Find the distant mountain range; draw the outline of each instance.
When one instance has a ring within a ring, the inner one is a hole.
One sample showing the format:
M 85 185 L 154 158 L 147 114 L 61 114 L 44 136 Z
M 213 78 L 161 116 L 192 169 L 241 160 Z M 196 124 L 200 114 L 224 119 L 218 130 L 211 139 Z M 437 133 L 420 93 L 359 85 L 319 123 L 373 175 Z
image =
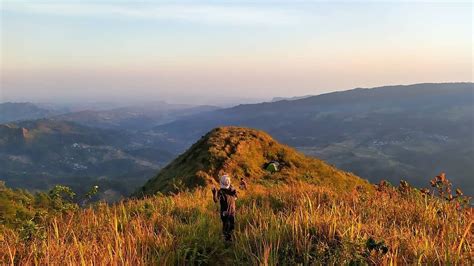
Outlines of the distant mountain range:
M 198 113 L 217 110 L 219 108 L 212 106 L 203 106 L 177 105 L 162 103 L 155 106 L 134 106 L 124 107 L 107 110 L 87 110 L 69 113 L 53 117 L 55 120 L 75 122 L 87 126 L 103 128 L 128 129 L 135 130 L 152 128 L 156 126 L 174 121 L 174 120 Z
M 213 106 L 202 106 L 178 104 L 169 104 L 165 102 L 156 102 L 139 105 L 134 105 L 115 107 L 108 109 L 101 102 L 96 106 L 89 104 L 80 105 L 76 104 L 70 106 L 64 105 L 57 106 L 53 105 L 27 103 L 8 103 L 0 103 L 0 124 L 10 122 L 48 118 L 60 121 L 66 121 L 75 122 L 82 125 L 93 127 L 116 129 L 128 129 L 132 130 L 152 128 L 159 125 L 171 122 L 179 118 L 183 118 L 190 115 L 208 111 L 213 111 L 220 108 Z
M 250 127 L 265 130 L 282 142 L 295 147 L 306 153 L 323 159 L 344 170 L 349 171 L 375 182 L 385 179 L 395 183 L 405 179 L 418 186 L 426 185 L 426 181 L 442 171 L 446 172 L 455 185 L 463 187 L 467 193 L 474 195 L 474 115 L 474 90 L 473 83 L 428 84 L 402 86 L 390 86 L 368 89 L 361 88 L 309 97 L 297 100 L 285 100 L 268 103 L 242 105 L 231 108 L 199 114 L 185 119 L 181 119 L 155 128 L 154 132 L 172 139 L 184 150 L 208 131 L 215 127 L 231 125 Z
M 222 126 L 244 126 L 263 130 L 275 137 L 277 141 L 295 147 L 306 154 L 318 157 L 343 170 L 352 172 L 373 182 L 386 179 L 395 184 L 404 179 L 417 186 L 425 186 L 427 180 L 444 170 L 455 186 L 462 187 L 467 194 L 474 195 L 474 83 L 446 83 L 442 84 L 418 84 L 406 86 L 390 86 L 368 89 L 361 88 L 345 91 L 257 104 L 248 104 L 222 109 L 210 106 L 169 105 L 165 103 L 149 105 L 77 111 L 66 113 L 41 108 L 29 103 L 0 103 L 0 116 L 3 122 L 17 121 L 9 124 L 0 125 L 0 180 L 5 180 L 8 186 L 35 189 L 46 189 L 57 183 L 70 185 L 77 189 L 87 189 L 89 185 L 99 183 L 102 187 L 103 198 L 112 200 L 132 192 L 179 154 L 183 152 L 210 130 Z M 43 116 L 49 119 L 34 120 Z
M 0 124 L 14 121 L 35 119 L 44 118 L 56 114 L 56 112 L 49 109 L 42 108 L 32 103 L 24 102 L 26 103 L 15 103 L 8 102 L 4 103 L 0 103 Z
M 289 101 L 298 100 L 314 96 L 315 95 L 307 95 L 305 96 L 286 97 L 275 97 L 270 101 L 273 102 L 281 101 L 285 100 Z
M 70 185 L 74 190 L 80 192 L 88 189 L 93 185 L 101 185 L 101 198 L 112 201 L 129 194 L 176 156 L 177 147 L 173 142 L 153 132 L 147 132 L 147 129 L 197 113 L 216 110 L 218 107 L 169 104 L 162 102 L 151 102 L 146 104 L 121 107 L 104 103 L 64 106 L 24 103 L 0 103 L 1 114 L 0 135 L 0 180 L 4 180 L 9 186 L 27 188 L 31 190 L 46 190 L 56 184 Z M 103 109 L 110 105 L 113 109 Z
M 70 186 L 79 193 L 86 191 L 93 185 L 99 185 L 101 189 L 100 198 L 112 201 L 129 194 L 173 158 L 174 154 L 156 147 L 149 147 L 133 141 L 131 135 L 125 132 L 86 127 L 70 122 L 43 119 L 9 124 L 0 125 L 0 179 L 14 187 L 21 187 L 33 190 L 45 190 L 56 184 L 64 184 Z

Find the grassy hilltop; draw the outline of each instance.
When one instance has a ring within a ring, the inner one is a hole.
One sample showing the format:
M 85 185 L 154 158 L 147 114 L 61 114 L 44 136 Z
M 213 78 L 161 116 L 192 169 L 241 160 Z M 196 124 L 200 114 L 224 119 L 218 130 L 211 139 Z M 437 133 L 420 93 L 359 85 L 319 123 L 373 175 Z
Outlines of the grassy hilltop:
M 243 177 L 249 182 L 263 184 L 288 184 L 300 181 L 321 185 L 327 185 L 337 190 L 346 190 L 359 186 L 370 189 L 369 183 L 352 174 L 340 170 L 320 160 L 306 156 L 287 146 L 277 142 L 265 132 L 248 128 L 236 127 L 221 127 L 213 130 L 204 136 L 187 151 L 166 167 L 160 171 L 156 177 L 148 181 L 137 194 L 151 195 L 157 192 L 167 192 L 208 185 L 215 184 L 220 173 L 227 173 L 236 178 Z M 265 164 L 274 161 L 280 162 L 280 171 L 272 174 L 265 170 Z
M 356 176 L 339 170 L 319 160 L 306 157 L 286 146 L 280 145 L 265 133 L 245 128 L 230 127 L 213 130 L 146 184 L 135 196 L 145 196 L 111 205 L 100 203 L 81 209 L 75 208 L 54 193 L 41 196 L 45 199 L 39 210 L 36 199 L 25 195 L 15 196 L 15 191 L 0 187 L 0 217 L 6 203 L 14 201 L 22 207 L 22 214 L 29 217 L 11 224 L 0 223 L 0 264 L 63 264 L 86 265 L 94 264 L 159 265 L 188 265 L 192 264 L 221 265 L 368 264 L 473 264 L 474 240 L 472 234 L 473 214 L 470 208 L 459 204 L 461 193 L 451 197 L 444 191 L 441 198 L 430 192 L 416 189 L 403 182 L 398 188 L 385 183 L 374 186 Z M 249 182 L 249 189 L 238 193 L 235 241 L 230 245 L 224 245 L 217 205 L 212 201 L 210 189 L 218 173 L 223 171 L 232 174 L 235 185 L 238 176 L 244 176 Z M 269 160 L 278 160 L 283 166 L 280 172 L 269 174 L 262 166 Z M 450 186 L 444 175 L 433 181 L 433 186 L 440 184 Z M 8 212 L 11 218 L 15 209 L 9 208 Z

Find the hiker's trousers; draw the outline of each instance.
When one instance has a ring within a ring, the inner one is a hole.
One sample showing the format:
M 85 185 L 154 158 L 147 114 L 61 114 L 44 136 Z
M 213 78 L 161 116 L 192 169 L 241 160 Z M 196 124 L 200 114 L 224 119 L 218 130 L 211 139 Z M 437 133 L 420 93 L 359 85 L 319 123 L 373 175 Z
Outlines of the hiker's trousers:
M 223 225 L 223 231 L 224 237 L 226 241 L 231 241 L 232 239 L 232 234 L 234 229 L 235 221 L 235 216 L 233 215 L 225 215 L 221 214 L 221 218 Z

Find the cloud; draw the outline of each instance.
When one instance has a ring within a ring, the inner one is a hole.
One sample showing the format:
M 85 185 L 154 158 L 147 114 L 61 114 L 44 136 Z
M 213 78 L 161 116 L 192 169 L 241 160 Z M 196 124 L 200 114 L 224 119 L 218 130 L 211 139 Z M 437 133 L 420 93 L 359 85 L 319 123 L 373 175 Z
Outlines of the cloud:
M 191 4 L 186 5 L 142 3 L 127 4 L 121 3 L 117 4 L 105 3 L 30 3 L 6 2 L 0 7 L 4 11 L 8 11 L 20 13 L 30 13 L 60 16 L 97 17 L 106 18 L 124 18 L 180 21 L 194 23 L 217 24 L 248 25 L 293 25 L 298 23 L 301 19 L 301 15 L 293 11 L 281 8 L 245 5 L 228 5 L 206 4 L 201 5 Z

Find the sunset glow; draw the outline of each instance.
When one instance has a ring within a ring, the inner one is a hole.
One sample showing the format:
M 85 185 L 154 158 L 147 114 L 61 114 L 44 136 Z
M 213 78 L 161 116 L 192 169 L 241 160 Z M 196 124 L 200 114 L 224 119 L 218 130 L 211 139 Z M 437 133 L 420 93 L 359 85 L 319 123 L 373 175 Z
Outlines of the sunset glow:
M 2 32 L 1 39 L 2 100 L 48 100 L 53 96 L 62 99 L 89 99 L 93 97 L 141 98 L 154 97 L 180 101 L 193 100 L 175 96 L 184 92 L 189 96 L 201 94 L 265 98 L 267 94 L 286 96 L 313 94 L 356 87 L 427 82 L 472 81 L 472 4 L 468 2 L 455 4 L 441 3 L 374 3 L 357 1 L 350 3 L 300 2 L 296 4 L 266 1 L 260 4 L 200 2 L 170 4 L 158 1 L 144 3 L 99 1 L 83 3 L 76 1 L 56 3 L 49 1 L 1 1 Z

